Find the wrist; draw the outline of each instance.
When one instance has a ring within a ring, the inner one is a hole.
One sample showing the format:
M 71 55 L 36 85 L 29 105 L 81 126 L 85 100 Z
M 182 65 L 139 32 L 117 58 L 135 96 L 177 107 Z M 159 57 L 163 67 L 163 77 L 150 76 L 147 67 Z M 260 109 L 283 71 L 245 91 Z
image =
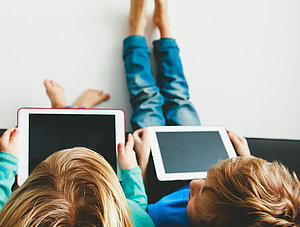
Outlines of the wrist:
M 122 174 L 129 173 L 141 173 L 141 168 L 139 166 L 135 166 L 137 167 L 134 167 L 130 169 L 122 169 L 121 172 Z
M 133 169 L 139 166 L 137 165 L 139 164 L 129 164 L 131 165 L 126 165 L 120 168 L 123 170 L 126 170 Z
M 7 151 L 1 150 L 0 151 L 0 155 L 5 156 L 12 159 L 17 160 L 18 160 L 18 155 L 6 152 Z

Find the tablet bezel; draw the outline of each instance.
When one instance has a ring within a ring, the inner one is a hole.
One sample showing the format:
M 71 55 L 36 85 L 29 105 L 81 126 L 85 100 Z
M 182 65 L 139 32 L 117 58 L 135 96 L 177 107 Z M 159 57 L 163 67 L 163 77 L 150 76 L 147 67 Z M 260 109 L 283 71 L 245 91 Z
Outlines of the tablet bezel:
M 34 108 L 24 107 L 19 109 L 17 114 L 18 118 L 17 122 L 20 133 L 19 137 L 20 145 L 20 151 L 18 173 L 18 178 L 17 183 L 19 186 L 23 184 L 28 177 L 29 173 L 29 114 L 53 114 L 78 115 L 115 115 L 116 148 L 115 146 L 116 158 L 118 154 L 117 149 L 118 143 L 125 143 L 125 112 L 121 109 L 110 109 L 88 108 Z M 117 174 L 120 180 L 120 168 L 117 162 Z
M 229 157 L 229 158 L 236 157 L 236 153 L 225 128 L 220 126 L 156 126 L 154 127 L 147 127 L 149 133 L 149 137 L 150 141 L 151 151 L 158 180 L 163 181 L 183 180 L 200 179 L 205 179 L 207 175 L 207 172 L 196 172 L 174 173 L 166 173 L 163 163 L 156 132 L 191 132 L 204 131 L 209 132 L 211 131 L 218 132 L 221 138 L 225 148 Z

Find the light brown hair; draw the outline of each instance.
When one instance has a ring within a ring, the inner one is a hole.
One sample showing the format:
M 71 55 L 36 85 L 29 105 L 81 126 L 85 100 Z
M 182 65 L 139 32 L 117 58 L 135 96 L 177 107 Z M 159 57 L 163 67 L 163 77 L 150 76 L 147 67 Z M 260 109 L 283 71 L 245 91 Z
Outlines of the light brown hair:
M 257 227 L 264 226 L 300 226 L 300 185 L 296 174 L 291 175 L 289 171 L 281 164 L 274 162 L 271 163 L 259 158 L 251 157 L 239 157 L 224 161 L 209 170 L 207 177 L 207 186 L 202 187 L 202 194 L 199 198 L 198 204 L 202 202 L 200 209 L 197 205 L 196 209 L 199 215 L 199 220 L 204 220 L 208 226 L 220 226 L 224 227 L 229 226 L 240 226 L 238 227 L 249 226 Z
M 126 199 L 117 177 L 112 168 L 101 155 L 86 148 L 78 147 L 56 152 L 37 166 L 22 186 L 14 192 L 9 200 L 0 212 L 0 226 L 3 227 L 30 227 L 37 226 L 41 227 L 46 226 L 60 227 L 91 226 L 95 227 L 102 226 L 106 226 L 123 227 L 132 226 L 132 219 Z

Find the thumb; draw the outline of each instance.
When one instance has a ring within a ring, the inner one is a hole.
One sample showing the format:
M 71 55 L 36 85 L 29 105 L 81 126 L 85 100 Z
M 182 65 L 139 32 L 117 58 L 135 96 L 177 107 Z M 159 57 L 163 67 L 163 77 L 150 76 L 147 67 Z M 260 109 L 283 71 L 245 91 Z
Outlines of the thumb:
M 128 139 L 126 144 L 126 148 L 129 149 L 133 149 L 134 145 L 134 142 L 133 137 L 131 133 L 128 134 Z
M 9 142 L 10 141 L 12 143 L 16 142 L 17 140 L 18 142 L 19 136 L 19 129 L 16 127 L 15 127 L 10 136 Z
M 142 134 L 142 139 L 144 140 L 148 140 L 149 138 L 149 133 L 147 128 L 144 128 Z
M 239 145 L 240 147 L 240 142 L 238 138 L 239 137 L 237 137 L 233 134 L 230 132 L 228 134 L 230 138 L 230 139 L 232 142 L 235 148 L 238 149 Z
M 15 128 L 13 127 L 14 128 L 10 128 L 5 131 L 1 137 L 1 143 L 2 145 L 6 145 L 7 146 L 10 141 L 10 139 L 11 135 Z
M 139 135 L 139 131 L 135 131 L 133 134 L 134 143 L 135 142 L 140 142 L 141 140 L 141 139 Z
M 121 143 L 119 143 L 118 146 L 118 154 L 122 153 L 124 150 L 124 145 Z

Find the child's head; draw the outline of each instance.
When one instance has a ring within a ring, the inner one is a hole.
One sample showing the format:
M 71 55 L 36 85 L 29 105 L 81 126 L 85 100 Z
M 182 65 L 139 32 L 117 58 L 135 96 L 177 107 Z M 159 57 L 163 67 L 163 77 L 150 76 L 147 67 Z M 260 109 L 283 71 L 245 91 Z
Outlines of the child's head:
M 38 165 L 25 182 L 19 189 L 15 191 L 0 213 L 0 226 L 103 226 L 132 226 L 132 220 L 125 196 L 120 185 L 117 177 L 112 168 L 103 157 L 97 153 L 85 148 L 76 148 L 59 151 L 55 153 Z
M 286 168 L 276 162 L 270 163 L 264 160 L 253 157 L 239 157 L 224 161 L 209 170 L 206 181 L 200 180 L 191 182 L 191 191 L 188 206 L 188 215 L 190 219 L 195 225 L 206 224 L 210 226 L 300 226 L 300 184 L 295 174 L 292 176 Z

